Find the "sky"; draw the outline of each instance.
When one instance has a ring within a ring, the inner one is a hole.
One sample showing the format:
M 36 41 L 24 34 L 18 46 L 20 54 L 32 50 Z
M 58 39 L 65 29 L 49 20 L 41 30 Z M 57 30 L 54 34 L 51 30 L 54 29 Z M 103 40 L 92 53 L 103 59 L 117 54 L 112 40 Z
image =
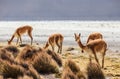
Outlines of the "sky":
M 120 0 L 0 0 L 0 21 L 31 21 L 48 20 L 118 20 L 116 21 L 120 20 Z

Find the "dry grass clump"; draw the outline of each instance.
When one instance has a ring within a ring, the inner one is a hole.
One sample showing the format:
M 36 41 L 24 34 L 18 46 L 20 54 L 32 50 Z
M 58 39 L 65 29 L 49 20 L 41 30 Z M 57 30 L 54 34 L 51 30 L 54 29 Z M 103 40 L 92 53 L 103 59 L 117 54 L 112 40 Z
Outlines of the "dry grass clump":
M 4 49 L 0 49 L 0 59 L 8 61 L 12 63 L 14 62 L 14 56 L 9 52 Z
M 58 67 L 56 63 L 51 57 L 52 56 L 50 56 L 46 53 L 39 53 L 41 54 L 37 54 L 39 55 L 35 57 L 32 63 L 34 68 L 40 73 L 58 73 L 59 72 Z
M 37 49 L 33 47 L 29 46 L 25 46 L 25 48 L 23 48 L 23 49 L 18 55 L 16 58 L 16 60 L 19 64 L 26 63 L 30 65 L 32 64 L 35 69 L 40 73 L 57 73 L 59 71 L 58 68 L 57 64 L 56 63 L 52 58 L 51 56 L 47 54 L 45 50 L 41 49 L 42 48 Z
M 29 70 L 27 71 L 27 75 L 33 78 L 34 79 L 42 79 L 38 73 L 33 67 L 34 66 L 29 66 Z
M 14 57 L 13 57 L 12 53 L 11 53 L 5 49 L 1 49 L 0 52 L 0 60 L 1 58 L 0 67 L 0 74 L 1 74 L 5 77 L 10 78 L 8 77 L 13 78 L 18 78 L 19 75 L 22 79 L 23 74 L 24 75 L 26 75 L 34 79 L 41 79 L 41 78 L 38 73 L 34 68 L 32 65 L 31 67 L 29 63 L 27 63 L 28 59 L 29 61 L 33 61 L 31 59 L 33 56 L 38 50 L 31 47 L 32 46 L 27 46 L 21 51 L 23 52 L 20 52 L 18 56 L 15 58 L 19 61 L 20 61 L 22 62 L 18 62 L 14 61 Z M 40 52 L 40 49 L 39 50 Z
M 37 55 L 37 52 L 43 49 L 36 49 L 33 47 L 28 45 L 23 48 L 23 49 L 18 55 L 15 60 L 19 63 L 28 62 L 26 63 L 31 63 L 32 60 L 33 62 L 35 55 Z
M 1 76 L 2 74 L 4 78 L 18 78 L 18 77 L 22 78 L 24 75 L 28 76 L 33 79 L 41 79 L 40 75 L 38 73 L 33 67 L 34 66 L 29 66 L 28 64 L 28 67 L 22 66 L 24 64 L 20 65 L 22 64 L 12 64 L 6 61 L 2 60 L 0 60 L 0 70 Z
M 56 62 L 61 68 L 62 65 L 62 59 L 59 54 L 54 52 L 54 51 L 49 50 L 45 51 L 48 53 L 46 54 L 49 54 Z
M 66 64 L 65 62 L 65 67 L 67 67 L 68 66 L 71 70 L 72 72 L 76 74 L 76 73 L 80 71 L 80 69 L 78 65 L 73 61 L 69 59 L 70 60 L 67 60 Z
M 0 70 L 1 76 L 2 74 L 4 78 L 18 78 L 19 76 L 23 76 L 24 70 L 23 68 L 19 66 L 14 64 L 10 64 L 10 63 L 6 61 L 0 60 Z
M 69 59 L 70 60 L 67 60 L 66 64 L 65 62 L 65 67 L 63 68 L 67 68 L 68 67 L 73 73 L 77 78 L 78 79 L 86 79 L 83 73 L 82 71 L 81 73 L 79 66 L 73 61 Z M 63 71 L 63 73 L 64 73 L 64 72 Z M 66 75 L 67 75 L 67 74 L 66 73 Z
M 95 63 L 90 62 L 87 67 L 87 71 L 88 79 L 105 79 L 105 77 L 99 65 Z
M 65 67 L 62 74 L 62 79 L 78 79 L 76 75 L 73 73 L 69 67 Z
M 14 57 L 16 57 L 20 51 L 17 47 L 12 45 L 9 45 L 3 48 L 3 49 L 7 50 L 7 51 L 12 53 Z

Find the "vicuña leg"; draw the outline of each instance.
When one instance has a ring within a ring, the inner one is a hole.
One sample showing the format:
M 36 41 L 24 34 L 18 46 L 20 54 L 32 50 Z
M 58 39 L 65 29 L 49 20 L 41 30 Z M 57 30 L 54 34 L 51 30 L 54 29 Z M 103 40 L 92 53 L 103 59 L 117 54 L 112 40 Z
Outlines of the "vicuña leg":
M 100 64 L 97 57 L 96 52 L 93 50 L 92 49 L 96 62 L 97 60 L 98 65 L 100 65 Z
M 103 56 L 102 61 L 102 68 L 104 68 L 104 58 L 105 54 L 103 54 L 102 58 Z
M 18 32 L 18 35 L 20 39 L 21 45 L 22 43 L 22 39 L 20 34 Z
M 60 55 L 62 52 L 62 41 L 60 44 Z
M 28 31 L 28 34 L 31 39 L 31 44 L 32 46 L 33 39 L 32 35 L 32 31 L 30 31 L 32 30 Z
M 58 49 L 57 53 L 60 53 L 60 46 L 57 40 L 56 42 Z

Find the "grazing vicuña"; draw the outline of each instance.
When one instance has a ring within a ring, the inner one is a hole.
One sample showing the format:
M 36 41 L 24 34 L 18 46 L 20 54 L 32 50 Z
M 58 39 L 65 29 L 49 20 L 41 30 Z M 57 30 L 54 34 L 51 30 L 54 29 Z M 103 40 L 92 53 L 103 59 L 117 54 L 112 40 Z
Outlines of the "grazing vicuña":
M 8 44 L 12 44 L 11 43 L 15 36 L 16 38 L 17 36 L 17 43 L 15 44 L 18 44 L 19 40 L 19 38 L 22 45 L 22 40 L 21 36 L 27 32 L 29 37 L 31 38 L 31 46 L 33 41 L 32 32 L 33 28 L 31 26 L 27 25 L 25 26 L 24 26 L 17 28 L 15 32 L 12 36 L 10 40 L 9 39 Z
M 48 48 L 49 45 L 51 45 L 53 52 L 54 50 L 55 45 L 57 45 L 58 49 L 57 53 L 58 51 L 58 53 L 62 53 L 62 45 L 64 37 L 60 34 L 58 33 L 56 34 L 52 34 L 48 39 L 48 41 L 47 41 L 45 46 L 44 47 L 45 49 Z

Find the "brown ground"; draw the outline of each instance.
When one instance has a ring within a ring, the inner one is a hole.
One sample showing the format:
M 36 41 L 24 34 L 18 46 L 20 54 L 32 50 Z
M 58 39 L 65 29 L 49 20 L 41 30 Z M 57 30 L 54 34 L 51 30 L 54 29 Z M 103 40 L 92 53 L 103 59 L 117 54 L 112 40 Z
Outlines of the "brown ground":
M 119 50 L 115 51 L 113 51 L 109 49 L 108 49 L 106 53 L 105 60 L 105 67 L 106 68 L 102 69 L 105 75 L 108 79 L 120 79 L 120 51 Z M 63 46 L 63 51 L 62 58 L 64 63 L 66 59 L 71 59 L 76 62 L 79 66 L 82 72 L 83 71 L 85 74 L 86 72 L 86 67 L 89 61 L 88 56 L 88 54 L 86 53 L 81 53 L 79 48 L 76 44 L 76 46 Z M 55 76 L 53 75 L 49 75 L 51 76 L 47 75 L 48 76 L 43 75 L 44 78 L 47 79 L 59 79 L 57 78 L 52 78 Z M 6 43 L 0 43 L 0 47 L 2 47 L 8 44 Z M 66 50 L 71 47 L 75 49 L 74 50 L 68 51 Z M 40 45 L 40 47 L 43 47 L 43 45 Z M 93 60 L 94 62 L 94 57 Z M 100 57 L 99 58 L 100 60 Z M 100 62 L 101 64 L 101 61 Z

